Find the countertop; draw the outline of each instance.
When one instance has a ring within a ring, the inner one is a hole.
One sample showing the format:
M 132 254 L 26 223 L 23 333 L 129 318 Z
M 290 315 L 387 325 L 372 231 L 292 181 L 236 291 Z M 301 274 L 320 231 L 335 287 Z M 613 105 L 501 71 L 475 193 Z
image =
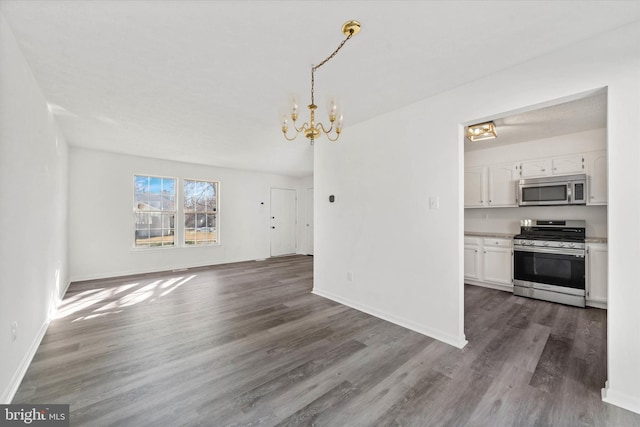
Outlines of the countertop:
M 470 237 L 478 237 L 495 238 L 512 239 L 516 234 L 510 233 L 483 232 L 468 231 L 464 231 L 464 235 Z M 608 243 L 607 238 L 601 237 L 585 237 L 585 243 L 604 243 L 604 244 Z
M 586 237 L 585 239 L 585 243 L 602 243 L 606 244 L 608 243 L 608 239 L 607 238 L 599 237 Z
M 500 238 L 508 239 L 512 239 L 515 235 L 516 234 L 503 233 L 487 232 L 483 232 L 465 231 L 464 234 L 465 236 L 474 237 Z

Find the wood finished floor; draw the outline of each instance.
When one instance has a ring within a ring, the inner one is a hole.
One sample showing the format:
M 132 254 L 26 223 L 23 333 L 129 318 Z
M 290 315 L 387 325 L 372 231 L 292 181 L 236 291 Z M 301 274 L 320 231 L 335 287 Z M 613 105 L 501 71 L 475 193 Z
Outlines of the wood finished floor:
M 70 403 L 72 426 L 179 426 L 183 425 L 228 426 L 270 425 L 292 426 L 640 426 L 640 416 L 600 401 L 600 391 L 606 378 L 606 311 L 595 309 L 582 309 L 517 297 L 505 292 L 465 285 L 465 331 L 469 344 L 461 350 L 312 294 L 312 257 L 296 256 L 173 272 L 71 284 L 57 318 L 52 322 L 15 397 L 14 403 Z

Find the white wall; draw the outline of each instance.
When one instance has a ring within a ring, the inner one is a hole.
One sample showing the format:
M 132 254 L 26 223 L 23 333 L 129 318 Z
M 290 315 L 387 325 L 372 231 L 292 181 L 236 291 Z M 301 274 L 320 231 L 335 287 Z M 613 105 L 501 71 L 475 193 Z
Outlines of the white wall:
M 635 226 L 640 216 L 640 198 L 628 196 L 639 193 L 640 146 L 637 129 L 640 112 L 640 25 L 634 24 L 538 58 L 345 130 L 339 144 L 316 144 L 315 151 L 316 230 L 314 292 L 413 328 L 455 345 L 464 345 L 463 318 L 463 174 L 464 162 L 462 125 L 499 116 L 503 113 L 608 86 L 608 124 L 609 184 L 608 226 L 609 248 L 608 385 L 604 393 L 606 401 L 640 412 L 640 285 L 636 268 L 640 255 L 640 228 Z M 431 195 L 440 197 L 440 210 L 427 210 L 427 198 Z M 337 202 L 332 205 L 325 202 L 325 194 L 337 194 Z M 353 282 L 346 281 L 347 270 L 355 273 Z
M 46 101 L 4 18 L 0 15 L 0 173 L 0 198 L 2 209 L 0 217 L 0 345 L 0 403 L 10 403 L 49 323 L 49 314 L 54 310 L 67 286 L 67 145 L 48 109 Z M 11 325 L 16 320 L 18 325 L 17 339 L 12 342 Z
M 69 156 L 70 179 L 69 194 L 69 268 L 71 281 L 83 280 L 224 263 L 268 258 L 270 254 L 269 229 L 270 187 L 299 189 L 301 179 L 283 176 L 109 153 L 72 147 Z M 133 205 L 133 174 L 143 174 L 194 179 L 216 180 L 220 182 L 220 216 L 219 235 L 221 244 L 213 246 L 133 249 L 134 228 Z
M 299 179 L 297 190 L 298 198 L 297 208 L 298 210 L 298 222 L 297 233 L 298 239 L 297 254 L 313 254 L 312 248 L 308 247 L 313 244 L 313 242 L 309 242 L 307 238 L 307 230 L 306 226 L 307 222 L 307 206 L 306 202 L 307 192 L 308 189 L 313 189 L 313 174 Z M 313 211 L 309 214 L 313 217 Z
M 520 219 L 577 219 L 586 220 L 587 226 L 586 232 L 588 237 L 607 238 L 607 206 L 546 206 L 544 207 L 484 208 L 468 208 L 464 210 L 465 231 L 511 233 L 516 234 L 520 232 Z M 606 128 L 593 130 L 498 147 L 465 152 L 465 167 L 469 167 L 521 161 L 528 159 L 534 160 L 548 156 L 560 156 L 577 153 L 584 153 L 606 149 Z

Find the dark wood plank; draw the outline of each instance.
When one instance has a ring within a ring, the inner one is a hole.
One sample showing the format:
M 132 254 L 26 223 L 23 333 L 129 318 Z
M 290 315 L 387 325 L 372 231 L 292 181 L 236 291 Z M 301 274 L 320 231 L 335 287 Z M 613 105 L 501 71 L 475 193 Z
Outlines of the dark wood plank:
M 563 306 L 514 296 L 506 292 L 465 285 L 465 334 L 470 343 L 461 350 L 312 294 L 313 257 L 296 256 L 77 283 L 71 284 L 58 317 L 51 324 L 16 395 L 15 403 L 69 403 L 72 426 L 204 425 L 241 426 L 305 425 L 500 426 L 640 426 L 640 415 L 601 402 L 600 391 L 606 379 L 606 311 Z

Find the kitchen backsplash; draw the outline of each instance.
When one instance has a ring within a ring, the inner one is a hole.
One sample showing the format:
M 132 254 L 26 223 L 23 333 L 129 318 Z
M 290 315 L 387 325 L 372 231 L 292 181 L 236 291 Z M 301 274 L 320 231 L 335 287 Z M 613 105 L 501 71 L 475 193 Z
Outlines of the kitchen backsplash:
M 558 206 L 556 207 L 522 207 L 479 209 L 465 209 L 465 231 L 507 233 L 519 234 L 521 219 L 554 219 L 558 220 L 581 219 L 586 221 L 586 231 L 587 237 L 608 237 L 607 230 L 607 206 Z

